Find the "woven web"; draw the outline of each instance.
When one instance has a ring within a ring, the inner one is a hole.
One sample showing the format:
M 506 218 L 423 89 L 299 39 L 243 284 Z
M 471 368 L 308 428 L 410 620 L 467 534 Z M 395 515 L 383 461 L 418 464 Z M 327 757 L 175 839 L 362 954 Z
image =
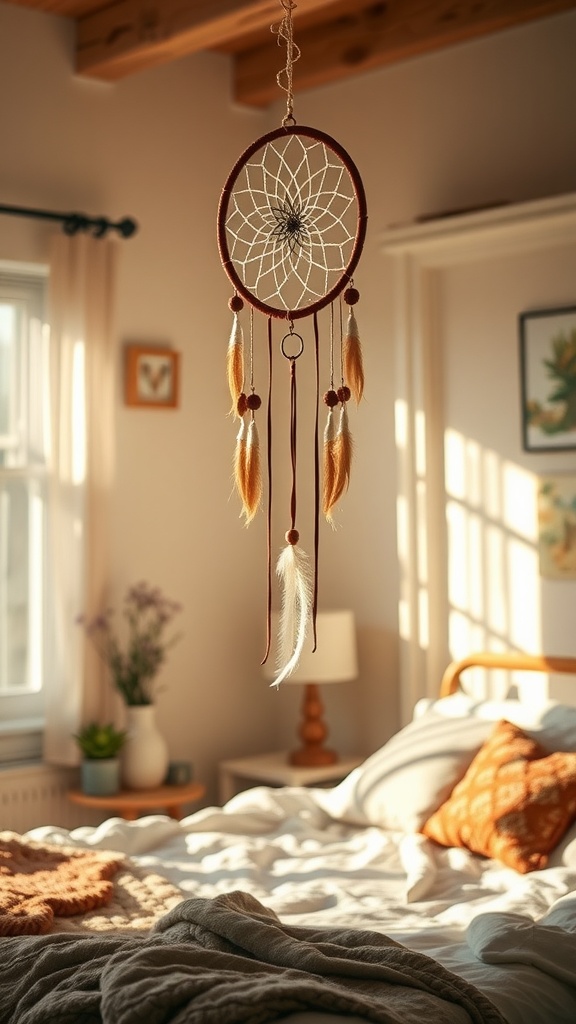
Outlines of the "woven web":
M 237 177 L 230 197 L 225 226 L 229 254 L 238 276 L 250 293 L 264 303 L 277 309 L 297 311 L 321 299 L 335 287 L 347 266 L 353 250 L 357 226 L 357 197 L 349 171 L 338 155 L 323 142 L 296 134 L 268 142 L 243 165 Z

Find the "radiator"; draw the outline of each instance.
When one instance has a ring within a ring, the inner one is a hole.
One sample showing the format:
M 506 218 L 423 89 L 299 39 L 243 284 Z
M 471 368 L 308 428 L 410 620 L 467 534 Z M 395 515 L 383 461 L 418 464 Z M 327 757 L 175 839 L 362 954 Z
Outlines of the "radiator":
M 54 825 L 70 829 L 82 824 L 94 824 L 102 819 L 103 815 L 96 816 L 71 803 L 67 797 L 67 791 L 78 783 L 77 770 L 35 763 L 11 765 L 0 768 L 0 829 L 22 833 L 41 825 Z

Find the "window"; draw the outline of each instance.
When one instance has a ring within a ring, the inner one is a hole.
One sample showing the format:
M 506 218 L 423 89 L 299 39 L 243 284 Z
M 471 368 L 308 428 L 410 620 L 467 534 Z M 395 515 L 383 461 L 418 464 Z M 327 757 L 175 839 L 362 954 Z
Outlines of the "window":
M 49 485 L 48 471 L 50 448 L 49 375 L 49 337 L 45 316 L 46 268 L 0 263 L 0 760 L 9 760 L 38 754 L 43 707 L 43 694 L 46 672 L 46 640 L 50 626 L 47 615 L 47 548 Z

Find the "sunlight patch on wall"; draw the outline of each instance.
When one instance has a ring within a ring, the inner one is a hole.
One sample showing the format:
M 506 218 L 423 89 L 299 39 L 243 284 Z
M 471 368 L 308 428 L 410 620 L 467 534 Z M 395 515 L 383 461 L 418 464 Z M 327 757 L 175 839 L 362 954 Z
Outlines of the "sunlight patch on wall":
M 408 496 L 403 490 L 405 483 L 399 480 L 396 501 L 396 514 L 397 552 L 400 568 L 400 591 L 398 605 L 398 625 L 400 638 L 408 641 L 414 632 L 409 596 L 405 582 L 409 578 L 411 561 L 410 520 L 410 504 Z M 395 434 L 396 447 L 399 452 L 406 452 L 408 445 L 408 435 L 409 427 L 407 402 L 397 399 L 394 410 Z
M 483 454 L 482 465 L 483 472 L 482 487 L 484 506 L 485 513 L 489 519 L 496 521 L 500 521 L 502 511 L 501 504 L 500 472 L 501 458 L 498 453 L 492 450 L 485 450 Z
M 535 499 L 535 475 L 506 460 L 502 465 L 503 494 L 502 513 L 503 524 L 517 536 L 522 537 L 532 544 L 536 544 L 538 535 L 537 510 L 537 503 Z
M 432 488 L 426 470 L 424 417 L 416 412 L 411 426 L 404 401 L 396 402 L 396 440 L 402 452 L 410 454 L 418 472 L 399 481 L 397 501 L 397 538 L 401 575 L 401 591 L 399 599 L 399 636 L 425 652 L 443 639 L 434 636 L 434 631 L 444 634 L 450 657 L 461 658 L 478 649 L 540 651 L 542 638 L 537 532 L 536 476 L 452 428 L 444 431 L 444 478 Z M 490 674 L 490 694 L 503 697 L 509 687 L 521 684 L 521 678 L 503 672 Z M 471 689 L 478 697 L 485 695 L 488 676 L 481 669 L 470 679 Z M 444 539 L 434 531 L 445 529 L 445 578 L 438 570 L 439 553 L 444 549 Z M 434 511 L 429 504 L 433 501 L 441 505 Z M 438 616 L 439 602 L 446 609 Z
M 486 626 L 490 633 L 507 635 L 509 626 L 508 615 L 508 603 L 506 599 L 508 574 L 506 563 L 506 546 L 504 534 L 500 527 L 492 523 L 488 522 L 485 528 L 486 558 L 490 569 L 485 582 L 486 614 Z
M 418 620 L 419 625 L 418 642 L 421 650 L 427 650 L 430 644 L 429 625 L 429 592 L 427 588 L 421 587 L 418 592 L 419 615 Z
M 449 647 L 452 657 L 458 658 L 478 649 L 502 650 L 508 648 L 537 652 L 541 647 L 541 615 L 537 542 L 536 491 L 535 476 L 450 428 L 445 434 L 446 517 L 448 548 Z
M 423 410 L 416 410 L 414 416 L 415 463 L 416 473 L 419 479 L 424 480 L 426 473 L 426 439 L 425 418 Z
M 408 503 L 405 495 L 398 494 L 396 502 L 397 542 L 397 550 L 399 562 L 401 569 L 401 581 L 407 571 L 409 554 Z M 398 625 L 401 638 L 409 639 L 412 634 L 412 628 L 409 603 L 407 596 L 400 592 L 398 607 Z
M 418 473 L 413 494 L 403 492 L 403 481 L 399 483 L 396 505 L 397 525 L 397 549 L 401 570 L 401 591 L 398 604 L 398 619 L 400 638 L 410 641 L 415 635 L 420 649 L 426 650 L 430 642 L 429 627 L 430 611 L 429 607 L 428 548 L 429 543 L 426 512 L 428 497 L 425 479 L 426 469 L 426 443 L 424 414 L 416 411 L 413 421 L 413 431 L 411 435 L 406 401 L 397 400 L 395 404 L 395 434 L 397 449 L 405 452 L 411 444 Z M 409 578 L 412 572 L 416 573 L 417 587 L 411 603 L 409 588 L 403 587 L 402 581 Z
M 416 516 L 417 544 L 417 571 L 419 584 L 422 586 L 427 586 L 429 582 L 428 577 L 428 546 L 429 542 L 427 526 L 426 509 L 427 495 L 425 482 L 419 479 L 416 486 Z
M 396 447 L 400 451 L 405 451 L 407 447 L 408 427 L 408 417 L 407 402 L 400 400 L 396 400 L 394 408 L 395 438 Z
M 536 550 L 528 544 L 520 540 L 509 539 L 507 555 L 508 559 L 509 593 L 508 601 L 510 616 L 508 639 L 511 646 L 530 652 L 538 652 L 542 646 L 540 629 L 541 611 L 540 605 L 538 555 Z

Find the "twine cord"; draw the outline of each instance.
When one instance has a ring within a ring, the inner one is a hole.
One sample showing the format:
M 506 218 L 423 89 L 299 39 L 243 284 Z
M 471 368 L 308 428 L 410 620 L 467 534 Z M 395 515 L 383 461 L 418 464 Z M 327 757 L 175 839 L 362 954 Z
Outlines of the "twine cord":
M 296 477 L 297 463 L 297 396 L 296 373 L 296 358 L 290 359 L 290 453 L 292 476 L 292 481 L 290 505 L 291 517 L 291 529 L 295 531 L 296 523 L 297 499 Z
M 287 94 L 287 105 L 286 114 L 282 120 L 282 126 L 293 125 L 297 123 L 293 115 L 293 65 L 301 56 L 301 50 L 294 41 L 293 34 L 292 13 L 298 5 L 292 0 L 279 0 L 285 14 L 279 26 L 271 25 L 271 31 L 277 35 L 277 44 L 282 46 L 282 40 L 286 45 L 286 66 L 279 71 L 276 77 L 277 85 Z
M 330 305 L 330 334 L 329 336 L 330 340 L 329 344 L 330 366 L 330 389 L 333 390 L 334 386 L 334 313 L 333 302 Z
M 268 367 L 267 431 L 267 463 L 268 485 L 267 522 L 266 528 L 267 540 L 267 583 L 266 606 L 266 645 L 264 655 L 261 661 L 261 665 L 265 664 L 269 656 L 271 644 L 272 585 L 272 553 L 271 544 L 272 522 L 272 496 L 273 492 L 272 483 L 273 472 L 272 457 L 272 389 L 273 367 L 272 324 L 272 319 L 269 315 L 267 321 Z
M 320 458 L 318 438 L 320 381 L 319 352 L 320 348 L 318 317 L 316 310 L 313 315 L 314 335 L 314 351 L 316 386 L 316 400 L 314 424 L 314 575 L 312 608 L 313 652 L 317 649 L 317 627 L 319 564 L 319 556 L 320 536 L 319 532 L 320 514 Z
M 250 307 L 249 334 L 250 342 L 249 341 L 250 364 L 250 389 L 253 394 L 255 390 L 254 385 L 254 344 L 253 346 L 254 338 L 254 309 L 252 305 Z
M 344 338 L 343 317 L 342 299 L 340 295 L 338 303 L 339 313 L 340 348 L 340 367 L 341 383 L 343 387 L 345 383 L 344 366 L 343 336 Z

